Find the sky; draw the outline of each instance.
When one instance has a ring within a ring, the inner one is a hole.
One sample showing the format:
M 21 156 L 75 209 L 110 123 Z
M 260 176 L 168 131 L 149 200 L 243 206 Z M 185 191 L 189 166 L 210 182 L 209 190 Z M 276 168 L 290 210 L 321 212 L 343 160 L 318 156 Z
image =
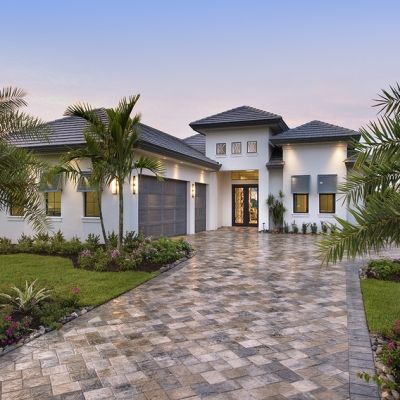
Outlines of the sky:
M 47 121 L 61 118 L 68 105 L 84 101 L 95 107 L 114 107 L 123 96 L 140 93 L 141 97 L 136 107 L 142 115 L 142 122 L 179 137 L 187 137 L 194 133 L 188 125 L 192 121 L 242 105 L 248 105 L 281 115 L 291 128 L 314 119 L 357 129 L 376 118 L 377 109 L 371 107 L 380 90 L 400 80 L 399 22 L 400 4 L 399 0 L 318 0 L 242 1 L 230 0 L 142 0 L 28 0 L 0 0 L 0 87 L 11 86 L 23 88 L 28 94 L 29 112 Z

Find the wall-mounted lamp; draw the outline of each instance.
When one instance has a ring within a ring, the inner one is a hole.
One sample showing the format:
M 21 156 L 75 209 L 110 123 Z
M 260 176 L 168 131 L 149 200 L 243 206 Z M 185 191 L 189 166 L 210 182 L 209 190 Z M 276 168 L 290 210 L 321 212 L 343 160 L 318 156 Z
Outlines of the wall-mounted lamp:
M 136 193 L 137 188 L 136 187 L 136 176 L 132 176 L 131 185 L 131 190 L 133 195 L 137 194 Z
M 196 188 L 195 183 L 192 183 L 191 190 L 192 199 L 193 198 L 195 198 L 196 192 Z
M 111 190 L 111 192 L 114 196 L 115 195 L 118 193 L 117 183 L 117 180 L 115 179 L 114 178 L 111 182 L 110 186 Z

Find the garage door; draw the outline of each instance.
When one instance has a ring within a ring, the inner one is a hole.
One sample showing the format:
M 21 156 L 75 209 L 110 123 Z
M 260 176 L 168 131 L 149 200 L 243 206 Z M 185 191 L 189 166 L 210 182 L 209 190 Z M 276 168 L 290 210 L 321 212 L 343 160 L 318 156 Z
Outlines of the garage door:
M 186 234 L 187 220 L 187 182 L 183 181 L 167 179 L 160 181 L 153 177 L 141 176 L 139 186 L 139 230 L 143 232 L 146 236 L 173 236 Z
M 196 183 L 195 190 L 196 195 L 195 196 L 195 232 L 200 232 L 206 230 L 206 185 L 204 184 Z

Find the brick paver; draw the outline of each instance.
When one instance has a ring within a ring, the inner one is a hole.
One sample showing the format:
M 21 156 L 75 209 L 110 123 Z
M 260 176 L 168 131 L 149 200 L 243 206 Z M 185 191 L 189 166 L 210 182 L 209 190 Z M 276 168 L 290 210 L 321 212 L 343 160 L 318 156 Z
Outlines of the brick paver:
M 144 399 L 254 399 L 295 400 L 315 399 L 338 400 L 350 398 L 349 340 L 347 324 L 346 268 L 342 266 L 322 267 L 315 257 L 315 237 L 310 235 L 277 235 L 259 234 L 253 229 L 223 229 L 199 234 L 189 238 L 197 248 L 197 255 L 177 269 L 162 275 L 67 324 L 59 331 L 47 334 L 0 358 L 0 400 L 21 399 Z M 352 378 L 354 391 L 368 399 L 368 387 Z M 347 290 L 352 296 L 353 323 L 359 323 L 359 315 L 355 309 L 354 291 Z M 374 395 L 376 388 L 370 385 L 370 395 Z

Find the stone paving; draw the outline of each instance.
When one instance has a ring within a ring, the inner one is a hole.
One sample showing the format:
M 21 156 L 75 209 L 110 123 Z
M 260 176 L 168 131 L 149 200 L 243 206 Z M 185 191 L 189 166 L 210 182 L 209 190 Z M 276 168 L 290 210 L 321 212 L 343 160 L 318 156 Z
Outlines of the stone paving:
M 89 400 L 112 399 L 153 400 L 172 399 L 241 399 L 300 400 L 313 399 L 338 400 L 350 398 L 350 381 L 356 389 L 351 399 L 376 399 L 376 387 L 357 382 L 356 371 L 364 365 L 349 367 L 349 340 L 361 340 L 360 351 L 365 352 L 365 321 L 360 313 L 359 295 L 350 289 L 353 330 L 348 336 L 347 321 L 346 269 L 343 265 L 323 268 L 315 258 L 315 237 L 310 235 L 277 235 L 259 234 L 253 229 L 222 229 L 217 231 L 198 234 L 188 238 L 197 246 L 197 254 L 178 268 L 162 275 L 67 324 L 59 331 L 47 334 L 0 358 L 0 399 L 84 399 Z M 347 282 L 355 282 L 354 275 L 347 273 Z

